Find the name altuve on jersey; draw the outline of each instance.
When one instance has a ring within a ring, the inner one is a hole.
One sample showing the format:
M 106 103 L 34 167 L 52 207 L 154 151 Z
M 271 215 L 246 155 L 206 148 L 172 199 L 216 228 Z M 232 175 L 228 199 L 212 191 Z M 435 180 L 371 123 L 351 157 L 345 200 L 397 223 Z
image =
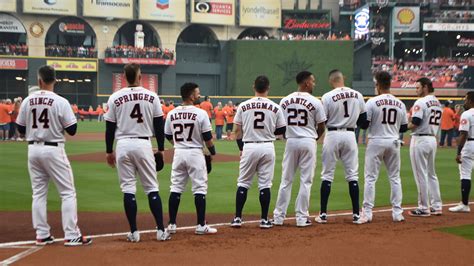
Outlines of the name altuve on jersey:
M 283 110 L 286 110 L 287 107 L 292 104 L 298 104 L 303 106 L 307 108 L 310 112 L 314 110 L 315 110 L 315 108 L 312 103 L 308 102 L 308 100 L 301 98 L 296 97 L 288 100 L 286 100 L 282 103 L 281 104 L 281 108 L 282 106 Z
M 153 103 L 155 99 L 155 97 L 148 94 L 142 93 L 134 93 L 130 94 L 121 96 L 114 101 L 115 106 L 118 107 L 122 104 L 125 103 L 132 101 L 147 101 L 151 103 Z
M 241 110 L 244 112 L 248 110 L 255 109 L 266 109 L 276 113 L 278 112 L 278 107 L 274 106 L 270 103 L 260 102 L 253 102 L 242 105 Z
M 170 116 L 170 121 L 181 120 L 196 120 L 197 118 L 197 114 L 193 113 L 183 112 L 175 112 L 177 113 L 172 113 Z

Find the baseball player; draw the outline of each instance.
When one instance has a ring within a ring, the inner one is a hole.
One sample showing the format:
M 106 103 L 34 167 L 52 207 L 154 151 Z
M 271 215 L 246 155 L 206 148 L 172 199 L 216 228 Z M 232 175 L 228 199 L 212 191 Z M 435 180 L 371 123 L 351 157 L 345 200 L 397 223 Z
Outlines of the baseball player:
M 368 137 L 369 141 L 365 155 L 365 184 L 364 189 L 363 212 L 360 222 L 364 223 L 372 221 L 372 210 L 374 206 L 375 196 L 375 184 L 378 178 L 382 162 L 386 165 L 391 188 L 392 218 L 394 222 L 399 222 L 404 221 L 402 205 L 402 189 L 400 175 L 400 147 L 399 134 L 407 131 L 408 122 L 406 114 L 406 108 L 405 104 L 390 93 L 391 77 L 388 72 L 383 71 L 375 74 L 376 86 L 378 96 L 370 99 L 366 104 L 367 112 L 367 119 L 370 124 L 368 130 Z
M 275 135 L 281 135 L 285 133 L 286 129 L 286 124 L 284 116 L 280 106 L 267 98 L 268 92 L 270 88 L 270 84 L 267 76 L 258 76 L 254 83 L 255 97 L 243 102 L 238 106 L 234 120 L 236 127 L 236 139 L 241 155 L 239 171 L 239 176 L 237 182 L 238 188 L 236 194 L 236 210 L 235 217 L 231 223 L 231 227 L 241 227 L 242 221 L 242 212 L 247 196 L 247 192 L 251 185 L 253 177 L 257 173 L 258 181 L 259 197 L 261 208 L 261 215 L 260 228 L 270 228 L 274 225 L 268 220 L 268 213 L 271 197 L 270 190 L 272 183 L 274 173 L 275 153 L 273 142 L 276 138 Z
M 363 128 L 367 122 L 367 117 L 365 103 L 361 93 L 345 86 L 343 74 L 338 70 L 332 70 L 329 74 L 329 82 L 333 90 L 327 93 L 322 96 L 322 101 L 327 117 L 326 127 L 328 131 L 324 140 L 322 152 L 322 180 L 320 192 L 321 208 L 320 213 L 315 220 L 319 223 L 327 223 L 327 206 L 331 188 L 331 184 L 334 179 L 334 174 L 337 161 L 341 160 L 345 169 L 345 177 L 349 187 L 349 193 L 352 201 L 353 215 L 353 223 L 358 224 L 360 219 L 359 210 L 358 162 L 358 148 L 354 133 L 356 125 Z
M 435 170 L 435 158 L 437 147 L 437 142 L 436 137 L 439 127 L 442 114 L 442 106 L 438 100 L 434 95 L 434 89 L 431 81 L 427 78 L 419 78 L 416 83 L 416 93 L 421 98 L 416 101 L 412 109 L 411 121 L 408 128 L 412 131 L 412 136 L 410 146 L 410 156 L 414 177 L 417 185 L 418 193 L 418 208 L 409 212 L 410 216 L 423 217 L 427 217 L 431 215 L 442 215 L 442 203 L 440 195 L 439 183 Z
M 106 154 L 107 163 L 112 167 L 117 167 L 121 190 L 124 195 L 123 199 L 125 212 L 130 226 L 130 232 L 127 236 L 127 240 L 131 242 L 140 242 L 140 236 L 136 222 L 137 208 L 136 195 L 136 174 L 138 174 L 145 193 L 147 194 L 150 208 L 157 225 L 157 240 L 164 241 L 170 239 L 170 233 L 164 228 L 163 221 L 162 204 L 159 192 L 159 187 L 156 177 L 156 165 L 151 140 L 154 131 L 157 141 L 159 154 L 164 150 L 163 113 L 159 98 L 156 93 L 141 87 L 141 75 L 140 66 L 136 64 L 126 64 L 124 68 L 124 75 L 127 81 L 128 87 L 122 89 L 111 95 L 108 101 L 109 110 L 104 117 L 106 121 Z M 117 139 L 116 154 L 113 150 L 114 139 Z
M 281 100 L 280 105 L 287 121 L 286 139 L 287 138 L 282 166 L 282 177 L 277 199 L 276 206 L 273 212 L 273 225 L 283 225 L 287 210 L 291 197 L 292 184 L 296 170 L 300 167 L 300 189 L 295 203 L 296 223 L 297 227 L 303 227 L 311 225 L 308 213 L 311 188 L 313 181 L 316 163 L 317 139 L 324 133 L 325 127 L 326 115 L 323 107 L 321 101 L 311 95 L 315 84 L 315 77 L 311 72 L 303 71 L 297 74 L 296 79 L 298 86 L 298 91 L 291 94 Z
M 93 241 L 89 238 L 83 237 L 77 223 L 77 201 L 73 173 L 64 148 L 65 144 L 64 130 L 70 135 L 75 135 L 77 130 L 77 121 L 68 101 L 62 97 L 53 92 L 56 79 L 54 69 L 50 66 L 41 66 L 38 71 L 38 81 L 40 89 L 30 94 L 21 104 L 19 114 L 16 121 L 19 131 L 22 135 L 26 133 L 26 139 L 28 143 L 28 168 L 33 191 L 32 214 L 33 226 L 36 231 L 36 245 L 45 245 L 54 243 L 54 238 L 50 233 L 50 227 L 47 221 L 47 205 L 48 183 L 52 179 L 60 195 L 62 203 L 61 207 L 63 228 L 65 235 L 65 246 L 89 245 Z
M 184 83 L 181 88 L 181 96 L 184 103 L 169 113 L 165 123 L 165 134 L 167 139 L 173 143 L 175 149 L 172 166 L 171 181 L 171 193 L 169 199 L 169 214 L 170 218 L 168 228 L 169 233 L 176 233 L 176 219 L 182 193 L 184 192 L 188 180 L 191 179 L 197 215 L 197 225 L 195 230 L 195 234 L 201 235 L 217 233 L 217 229 L 213 228 L 206 224 L 205 216 L 206 202 L 206 197 L 208 186 L 208 178 L 205 159 L 203 151 L 203 144 L 205 143 L 211 155 L 217 154 L 212 140 L 211 127 L 209 117 L 206 111 L 193 105 L 200 97 L 200 90 L 197 84 L 193 83 Z
M 456 206 L 449 208 L 449 211 L 454 212 L 470 212 L 469 201 L 469 196 L 471 188 L 471 179 L 474 157 L 474 92 L 471 91 L 466 94 L 464 107 L 466 111 L 462 114 L 459 128 L 460 134 L 459 139 L 458 150 L 456 158 L 457 163 L 460 164 L 459 168 L 460 172 L 462 201 Z

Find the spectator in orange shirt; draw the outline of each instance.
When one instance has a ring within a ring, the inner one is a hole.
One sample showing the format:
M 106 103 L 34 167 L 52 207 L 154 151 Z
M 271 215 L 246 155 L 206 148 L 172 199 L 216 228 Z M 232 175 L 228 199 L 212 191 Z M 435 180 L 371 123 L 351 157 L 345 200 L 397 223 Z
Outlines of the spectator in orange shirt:
M 204 101 L 200 104 L 200 108 L 207 112 L 209 119 L 212 125 L 212 116 L 213 106 L 211 102 L 209 97 L 207 96 L 205 96 Z
M 72 107 L 71 105 L 74 115 L 75 113 L 76 119 L 79 119 L 79 115 L 78 112 L 79 110 L 77 105 L 76 104 L 72 104 Z
M 447 146 L 450 147 L 452 146 L 452 139 L 454 131 L 454 127 L 455 115 L 454 111 L 450 108 L 450 103 L 451 105 L 452 101 L 447 101 L 444 103 L 445 107 L 444 106 L 443 111 L 441 119 L 441 136 L 439 144 L 441 147 L 444 146 L 444 143 L 447 136 Z
M 0 102 L 0 129 L 2 132 L 2 140 L 9 140 L 8 136 L 10 127 L 11 117 L 10 115 L 12 114 L 11 108 L 8 104 L 7 106 L 5 99 Z
M 233 130 L 233 122 L 235 114 L 235 106 L 234 106 L 232 101 L 228 101 L 228 104 L 223 108 L 226 114 L 226 124 L 227 140 L 232 140 L 231 135 L 231 134 Z
M 163 113 L 163 119 L 166 119 L 167 115 L 169 111 L 169 106 L 168 108 L 169 102 L 164 103 L 166 102 L 163 100 L 159 101 L 161 102 L 161 105 Z
M 92 106 L 90 105 L 88 109 L 89 121 L 92 121 L 92 115 L 94 114 L 94 110 Z
M 214 109 L 215 120 L 216 130 L 216 139 L 218 140 L 222 139 L 222 132 L 224 124 L 225 115 L 225 111 L 222 107 L 222 103 L 220 102 L 219 101 L 217 105 Z
M 16 120 L 17 116 L 18 116 L 21 103 L 22 100 L 21 97 L 14 99 L 14 103 L 11 106 L 11 112 L 12 110 L 11 119 L 9 136 L 10 140 L 15 140 L 22 141 L 22 140 L 18 131 L 17 132 Z
M 169 106 L 168 110 L 169 108 L 168 112 L 174 109 L 175 109 L 174 102 L 173 101 L 169 101 Z
M 96 109 L 96 112 L 98 116 L 97 119 L 98 122 L 100 122 L 104 119 L 103 118 L 104 111 L 101 105 L 98 105 Z
M 454 129 L 454 133 L 453 137 L 456 138 L 458 137 L 460 132 L 459 133 L 460 119 L 462 112 L 462 108 L 460 104 L 457 104 L 455 107 L 455 112 Z

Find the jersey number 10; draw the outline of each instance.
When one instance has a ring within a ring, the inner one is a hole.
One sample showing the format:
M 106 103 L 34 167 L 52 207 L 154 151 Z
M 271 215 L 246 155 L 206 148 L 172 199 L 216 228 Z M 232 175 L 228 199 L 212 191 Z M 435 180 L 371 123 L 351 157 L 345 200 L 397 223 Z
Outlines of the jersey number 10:
M 397 110 L 392 108 L 391 108 L 387 110 L 387 108 L 383 108 L 382 110 L 383 114 L 382 120 L 382 124 L 388 124 L 393 125 L 396 123 L 397 117 Z

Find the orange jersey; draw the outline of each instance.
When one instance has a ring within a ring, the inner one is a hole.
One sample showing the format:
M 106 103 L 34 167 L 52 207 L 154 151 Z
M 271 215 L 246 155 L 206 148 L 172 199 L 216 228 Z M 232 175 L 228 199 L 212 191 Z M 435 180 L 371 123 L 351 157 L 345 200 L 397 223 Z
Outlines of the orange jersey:
M 217 107 L 214 109 L 215 119 L 215 125 L 218 126 L 222 126 L 224 125 L 225 113 L 224 109 L 220 109 L 220 111 Z
M 441 129 L 444 130 L 448 130 L 453 128 L 454 126 L 455 115 L 454 111 L 450 108 L 449 107 L 445 107 L 444 109 L 443 107 L 443 111 L 441 119 Z
M 212 113 L 213 107 L 212 103 L 207 101 L 205 101 L 200 104 L 200 108 L 206 111 L 210 119 L 212 117 Z
M 100 114 L 104 114 L 104 112 L 103 108 L 99 106 L 98 108 L 97 106 L 96 113 L 100 115 Z
M 11 107 L 8 105 L 4 104 L 0 104 L 0 124 L 4 124 L 12 122 L 11 121 L 11 115 L 10 117 L 11 111 Z
M 167 115 L 170 110 L 168 109 L 170 108 L 165 105 L 161 105 L 163 113 L 163 118 L 166 119 Z
M 225 118 L 226 118 L 227 123 L 233 123 L 234 118 L 235 114 L 234 108 L 232 107 L 227 106 L 222 109 L 224 110 L 226 114 Z
M 79 110 L 77 106 L 78 105 L 72 105 L 72 109 L 74 114 L 78 113 L 78 109 Z

